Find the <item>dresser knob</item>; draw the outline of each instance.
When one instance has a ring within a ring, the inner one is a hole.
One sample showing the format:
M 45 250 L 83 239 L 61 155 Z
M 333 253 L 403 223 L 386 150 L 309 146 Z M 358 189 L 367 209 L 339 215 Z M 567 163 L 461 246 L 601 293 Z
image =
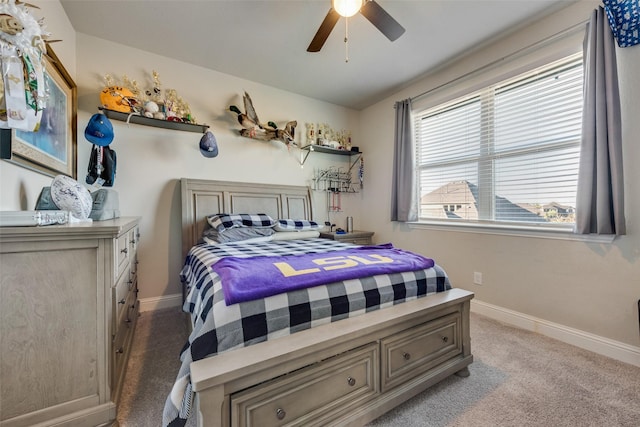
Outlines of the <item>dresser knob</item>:
M 406 361 L 410 360 L 411 356 L 409 353 L 403 353 L 403 355 L 402 355 L 404 360 Z
M 128 248 L 123 248 L 121 251 L 122 253 L 127 254 L 128 252 Z
M 115 350 L 116 354 L 122 354 L 124 351 L 123 347 L 121 347 Z
M 443 336 L 442 339 L 442 340 L 444 343 L 448 342 L 448 338 L 447 336 Z
M 350 386 L 354 386 L 356 384 L 356 380 L 354 378 L 350 377 L 347 378 L 347 382 Z
M 283 409 L 279 408 L 276 411 L 276 418 L 277 416 L 278 420 L 282 420 L 285 418 L 286 414 L 286 413 Z

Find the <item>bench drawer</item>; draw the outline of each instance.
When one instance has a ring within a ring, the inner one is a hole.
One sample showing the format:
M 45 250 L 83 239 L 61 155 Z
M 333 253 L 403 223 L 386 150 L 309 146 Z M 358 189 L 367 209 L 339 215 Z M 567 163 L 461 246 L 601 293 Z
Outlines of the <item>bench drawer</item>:
M 238 393 L 231 395 L 231 426 L 303 426 L 326 425 L 348 411 L 351 406 L 367 400 L 378 394 L 378 345 L 374 343 L 334 357 Z
M 417 326 L 400 333 L 381 340 L 382 378 L 382 388 L 383 392 L 437 366 L 443 362 L 462 353 L 461 324 L 461 316 L 458 312 L 451 314 Z

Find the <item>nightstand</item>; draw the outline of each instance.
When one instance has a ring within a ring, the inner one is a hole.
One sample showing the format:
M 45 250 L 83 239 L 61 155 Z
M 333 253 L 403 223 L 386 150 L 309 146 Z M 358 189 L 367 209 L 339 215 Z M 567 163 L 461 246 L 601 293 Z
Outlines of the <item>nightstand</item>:
M 352 232 L 343 234 L 338 234 L 335 232 L 321 232 L 320 235 L 321 238 L 331 239 L 342 242 L 358 244 L 359 245 L 368 245 L 372 244 L 372 237 L 374 234 L 374 232 L 366 231 L 356 231 L 358 230 Z

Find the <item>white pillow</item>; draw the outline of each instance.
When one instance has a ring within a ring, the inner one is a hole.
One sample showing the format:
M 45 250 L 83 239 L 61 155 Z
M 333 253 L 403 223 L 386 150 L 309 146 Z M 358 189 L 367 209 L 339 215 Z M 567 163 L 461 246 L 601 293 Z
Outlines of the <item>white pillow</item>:
M 69 211 L 76 219 L 85 220 L 90 216 L 93 201 L 89 190 L 73 179 L 64 175 L 58 175 L 53 180 L 51 186 L 51 196 L 52 200 L 59 209 Z

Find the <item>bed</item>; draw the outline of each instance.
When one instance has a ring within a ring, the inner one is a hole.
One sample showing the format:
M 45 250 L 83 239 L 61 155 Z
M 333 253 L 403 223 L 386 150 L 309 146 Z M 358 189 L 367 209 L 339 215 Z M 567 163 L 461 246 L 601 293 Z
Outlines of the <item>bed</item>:
M 377 274 L 363 278 L 346 278 L 333 283 L 268 295 L 258 299 L 227 304 L 220 277 L 211 266 L 231 259 L 241 263 L 288 254 L 330 257 L 359 250 L 401 250 L 388 245 L 365 247 L 323 239 L 299 239 L 286 232 L 282 240 L 268 239 L 217 245 L 202 244 L 203 233 L 209 226 L 206 217 L 216 213 L 262 213 L 270 217 L 308 220 L 312 219 L 312 198 L 308 187 L 199 180 L 182 178 L 181 183 L 182 208 L 183 284 L 184 310 L 190 314 L 191 335 L 181 354 L 181 368 L 164 409 L 163 426 L 182 426 L 188 416 L 197 417 L 198 426 L 363 425 L 451 374 L 466 376 L 472 360 L 469 331 L 469 308 L 473 293 L 451 287 L 445 271 L 435 263 L 415 271 Z

